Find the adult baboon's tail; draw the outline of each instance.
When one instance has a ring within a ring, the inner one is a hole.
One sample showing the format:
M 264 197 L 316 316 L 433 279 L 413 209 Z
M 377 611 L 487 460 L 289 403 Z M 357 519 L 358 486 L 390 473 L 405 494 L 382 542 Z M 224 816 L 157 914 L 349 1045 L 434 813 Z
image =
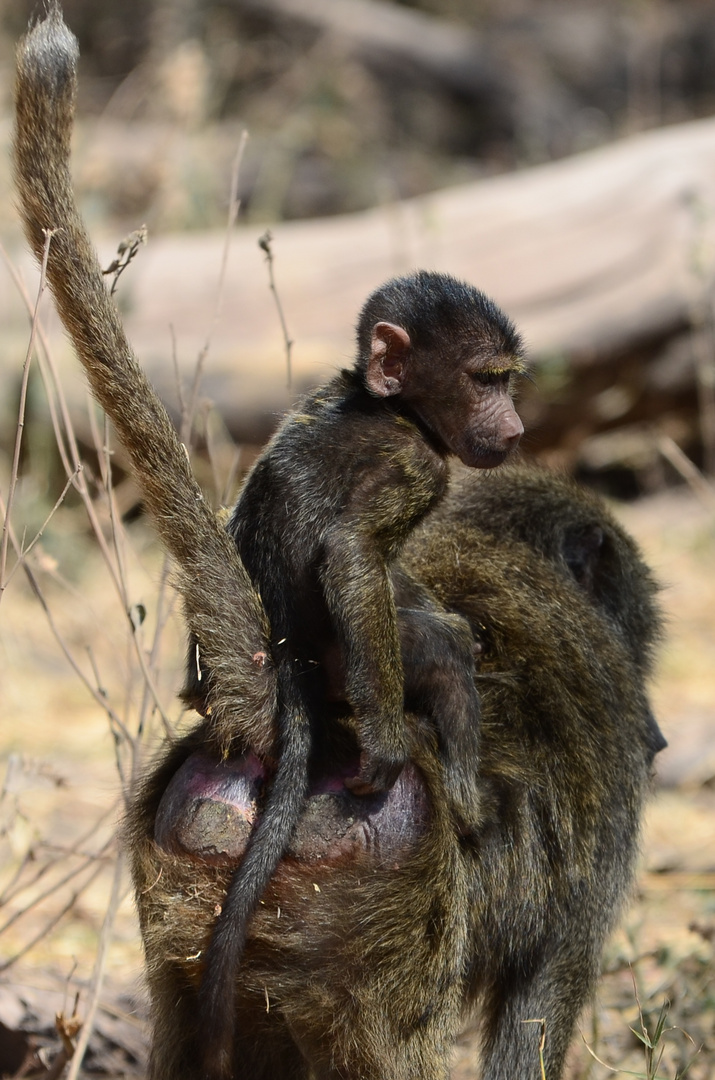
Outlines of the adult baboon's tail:
M 70 146 L 76 91 L 77 42 L 63 22 L 60 6 L 53 1 L 45 18 L 31 29 L 19 46 L 16 88 L 15 175 L 25 230 L 36 257 L 43 256 L 47 231 L 52 231 L 46 274 L 61 317 L 86 370 L 93 393 L 109 415 L 129 456 L 148 510 L 165 546 L 177 562 L 187 621 L 200 646 L 202 667 L 210 672 L 211 729 L 221 750 L 250 744 L 259 754 L 271 751 L 274 738 L 275 676 L 267 657 L 268 626 L 262 606 L 232 542 L 205 501 L 168 414 L 131 350 L 117 311 L 106 288 L 98 260 L 75 202 L 70 169 Z

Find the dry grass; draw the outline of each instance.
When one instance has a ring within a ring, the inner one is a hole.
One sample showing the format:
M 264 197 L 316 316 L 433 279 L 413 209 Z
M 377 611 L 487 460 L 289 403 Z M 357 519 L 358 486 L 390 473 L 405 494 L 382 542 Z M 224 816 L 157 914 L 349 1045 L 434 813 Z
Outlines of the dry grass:
M 121 519 L 122 494 L 115 491 L 108 428 L 88 402 L 94 453 L 87 462 L 81 456 L 51 348 L 29 297 L 24 300 L 34 315 L 19 397 L 17 431 L 2 488 L 2 542 L 0 548 L 0 610 L 3 614 L 2 645 L 7 673 L 6 698 L 12 720 L 3 747 L 8 769 L 0 794 L 0 842 L 4 848 L 0 881 L 0 932 L 4 945 L 0 974 L 12 971 L 16 1020 L 47 1028 L 42 1002 L 33 1001 L 32 982 L 38 973 L 63 980 L 65 1001 L 56 1028 L 62 1047 L 49 1072 L 59 1075 L 66 1057 L 69 1080 L 78 1075 L 107 977 L 139 966 L 134 923 L 125 900 L 128 888 L 122 860 L 114 841 L 115 824 L 153 741 L 174 731 L 178 722 L 172 673 L 179 667 L 180 631 L 171 618 L 175 600 L 167 583 L 168 567 L 151 540 L 146 546 L 139 528 L 130 536 Z M 37 341 L 36 366 L 48 403 L 58 458 L 67 477 L 56 497 L 32 467 L 33 447 L 23 440 L 30 362 Z M 185 416 L 185 443 L 189 445 L 195 396 L 191 393 Z M 3 1062 L 0 1047 L 0 1073 L 14 1074 L 19 1063 Z

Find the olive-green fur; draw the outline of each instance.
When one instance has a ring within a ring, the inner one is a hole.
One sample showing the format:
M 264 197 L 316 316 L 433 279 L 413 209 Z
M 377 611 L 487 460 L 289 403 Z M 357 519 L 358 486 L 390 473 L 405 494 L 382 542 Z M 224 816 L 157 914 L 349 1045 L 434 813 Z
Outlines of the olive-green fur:
M 576 1018 L 594 984 L 602 945 L 631 887 L 641 811 L 661 738 L 649 709 L 644 685 L 659 627 L 652 581 L 634 545 L 595 498 L 548 474 L 519 467 L 488 476 L 458 476 L 447 499 L 406 544 L 402 564 L 448 611 L 466 617 L 481 648 L 477 679 L 482 704 L 477 827 L 468 839 L 458 835 L 445 786 L 436 726 L 406 715 L 409 754 L 424 776 L 431 808 L 429 825 L 417 848 L 391 867 L 369 857 L 304 865 L 284 859 L 251 923 L 248 943 L 236 980 L 236 1033 L 232 1079 L 445 1080 L 454 1039 L 467 1014 L 477 1008 L 481 1031 L 483 1080 L 539 1080 L 539 1027 L 524 1020 L 546 1019 L 545 1075 L 558 1080 Z M 202 1047 L 198 1002 L 203 960 L 232 872 L 166 853 L 153 840 L 156 810 L 170 778 L 194 749 L 220 755 L 250 746 L 260 755 L 274 754 L 275 680 L 265 613 L 232 541 L 216 520 L 198 487 L 173 426 L 131 351 L 74 201 L 68 158 L 76 85 L 76 44 L 52 2 L 47 18 L 30 32 L 19 48 L 16 98 L 15 171 L 26 233 L 39 260 L 52 230 L 46 272 L 58 309 L 98 397 L 128 451 L 161 539 L 175 560 L 187 620 L 209 678 L 209 716 L 151 769 L 128 814 L 124 837 L 131 857 L 152 1002 L 151 1080 L 200 1080 Z
M 254 920 L 238 979 L 236 1077 L 346 1077 L 350 1080 L 439 1080 L 449 1073 L 449 1050 L 468 1013 L 478 1010 L 484 1080 L 539 1080 L 539 1027 L 524 1020 L 546 1018 L 546 1076 L 558 1080 L 577 1016 L 593 988 L 604 938 L 614 924 L 631 887 L 641 814 L 657 746 L 644 686 L 646 662 L 659 628 L 652 581 L 633 544 L 596 499 L 557 477 L 521 467 L 457 481 L 445 509 L 437 511 L 407 546 L 403 561 L 449 608 L 466 614 L 483 649 L 478 678 L 483 710 L 480 779 L 484 821 L 474 841 L 458 838 L 450 821 L 432 729 L 408 717 L 412 755 L 426 778 L 433 810 L 429 830 L 419 849 L 395 870 L 376 870 L 361 863 L 316 866 L 309 877 L 288 859 L 281 865 Z M 129 836 L 154 1009 L 153 1079 L 194 1080 L 196 990 L 205 946 L 229 875 L 161 852 L 152 840 L 155 807 L 178 762 L 205 738 L 202 728 L 150 775 L 130 815 Z M 562 552 L 570 537 L 595 528 L 607 538 L 593 555 L 596 594 L 577 582 Z M 598 558 L 604 557 L 613 577 L 600 575 Z

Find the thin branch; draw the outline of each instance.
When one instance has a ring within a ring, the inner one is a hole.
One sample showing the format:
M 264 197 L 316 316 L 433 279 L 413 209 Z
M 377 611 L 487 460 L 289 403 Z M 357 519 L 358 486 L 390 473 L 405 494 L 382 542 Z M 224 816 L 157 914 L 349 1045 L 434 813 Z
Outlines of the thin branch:
M 41 325 L 38 325 L 37 331 L 39 340 L 42 347 L 42 353 L 38 357 L 40 364 L 40 371 L 46 391 L 52 424 L 59 452 L 67 478 L 73 473 L 77 463 L 71 464 L 69 460 L 68 454 L 56 409 L 55 395 L 51 392 L 48 373 L 45 369 L 42 359 L 42 354 L 46 357 L 50 350 L 49 343 Z M 27 311 L 32 314 L 31 301 L 24 282 L 10 258 L 0 240 L 0 254 Z
M 226 277 L 233 230 L 240 207 L 238 192 L 240 169 L 248 136 L 245 129 L 241 135 L 232 166 L 228 213 L 219 277 L 216 302 L 207 338 L 197 360 L 189 401 L 186 400 L 178 362 L 178 352 L 175 331 L 171 325 L 172 355 L 180 413 L 180 438 L 186 447 L 190 444 L 191 434 L 205 362 L 209 352 L 215 328 L 219 321 L 223 305 Z M 152 685 L 162 635 L 175 606 L 177 597 L 173 596 L 162 615 L 169 575 L 170 561 L 167 555 L 163 562 L 157 606 L 157 619 L 148 668 L 143 668 L 147 687 Z M 145 688 L 139 711 L 139 733 L 143 730 L 146 718 L 148 700 Z M 173 729 L 164 711 L 158 706 L 163 726 L 170 737 L 173 733 Z
M 204 428 L 206 449 L 212 473 L 213 486 L 219 506 L 224 506 L 235 480 L 236 473 L 240 460 L 240 449 L 232 441 L 221 416 L 215 408 L 211 407 L 206 410 Z M 228 472 L 222 482 L 221 474 L 222 470 L 219 452 L 221 447 L 230 445 L 234 451 Z
M 7 905 L 17 896 L 36 885 L 51 870 L 60 862 L 72 857 L 87 859 L 96 857 L 93 853 L 83 852 L 81 848 L 115 812 L 116 808 L 112 807 L 98 818 L 87 832 L 82 835 L 74 844 L 68 847 L 59 847 L 49 844 L 38 843 L 37 848 L 58 854 L 48 858 L 27 880 L 20 881 L 21 875 L 28 861 L 24 860 L 13 875 L 0 896 L 0 907 Z M 32 860 L 36 859 L 36 848 L 32 848 Z
M 48 343 L 40 327 L 39 334 L 42 343 L 46 361 L 51 373 L 53 386 L 59 402 L 65 429 L 69 441 L 71 457 L 75 464 L 75 471 L 72 475 L 77 477 L 76 489 L 79 494 L 123 608 L 129 619 L 126 583 L 118 552 L 115 547 L 117 562 L 112 558 L 109 546 L 96 514 L 95 507 L 87 486 L 74 431 L 61 384 Z M 154 680 L 148 675 L 141 645 L 132 633 L 132 638 L 140 667 L 144 675 L 165 728 L 169 735 L 174 731 L 162 705 Z M 94 419 L 93 410 L 89 410 L 91 430 L 97 433 L 98 444 L 96 448 L 100 467 L 104 464 L 101 444 Z M 20 278 L 14 277 L 22 294 L 26 296 Z M 61 448 L 61 441 L 57 428 L 55 432 L 58 444 Z M 122 728 L 126 731 L 125 725 L 120 722 Z M 114 712 L 111 716 L 119 719 Z M 113 529 L 115 544 L 116 534 Z
M 124 587 L 113 560 L 89 491 L 61 381 L 58 374 L 49 342 L 42 326 L 37 325 L 37 334 L 44 354 L 40 359 L 40 370 L 46 390 L 56 442 L 66 474 L 74 485 L 85 508 L 89 521 L 118 596 L 125 611 L 127 606 Z M 44 609 L 52 631 L 67 659 L 95 699 L 106 711 L 112 723 L 130 739 L 129 732 L 114 710 L 109 707 L 106 697 L 96 691 L 85 677 L 63 641 L 41 592 L 39 584 L 27 565 L 23 562 L 26 574 L 33 590 Z M 28 312 L 32 312 L 31 301 L 25 285 L 1 243 L 1 254 Z M 161 710 L 154 681 L 150 680 L 148 684 L 158 706 Z M 90 425 L 94 424 L 94 413 L 90 410 Z M 55 405 L 55 401 L 59 404 L 61 423 Z M 18 544 L 13 541 L 17 553 L 20 554 Z M 103 464 L 102 455 L 98 453 L 98 460 Z M 140 666 L 143 658 L 139 655 Z
M 0 972 L 6 971 L 19 960 L 32 950 L 61 920 L 72 908 L 76 903 L 79 897 L 92 883 L 104 869 L 104 865 L 99 865 L 95 871 L 84 883 L 81 888 L 75 891 L 62 909 L 30 940 L 9 959 L 0 964 Z
M 49 344 L 40 327 L 39 336 L 43 346 L 46 361 L 51 373 L 54 390 L 57 396 L 77 478 L 75 485 L 81 499 L 123 609 L 129 619 L 126 583 L 119 567 L 112 558 L 109 546 L 96 513 L 93 501 L 86 483 L 75 435 L 62 387 Z M 148 677 L 147 682 L 167 732 L 171 733 L 173 729 L 163 708 L 153 679 Z M 142 673 L 146 675 L 146 667 L 140 643 L 132 633 L 132 639 Z M 29 299 L 23 284 L 10 263 L 9 265 L 14 279 L 27 305 Z M 117 722 L 126 732 L 126 728 L 113 710 L 109 717 Z M 101 454 L 98 448 L 98 457 L 101 462 Z M 62 445 L 58 436 L 58 446 Z
M 113 489 L 111 461 L 111 453 L 109 445 L 109 421 L 105 413 L 104 418 L 104 433 L 102 437 L 97 426 L 93 425 L 93 436 L 95 440 L 95 449 L 100 465 L 103 487 L 109 515 L 109 530 L 123 609 L 128 615 L 130 602 L 126 571 L 123 530 L 119 516 L 117 515 Z M 88 396 L 88 404 L 91 413 L 93 406 L 93 399 Z
M 292 347 L 294 343 L 289 335 L 283 309 L 274 279 L 273 264 L 274 260 L 271 245 L 273 237 L 268 229 L 259 239 L 258 246 L 265 252 L 269 275 L 269 286 L 273 294 L 282 330 L 286 355 L 287 377 L 287 389 L 292 389 Z
M 27 562 L 22 556 L 22 552 L 11 527 L 10 532 L 10 540 L 17 556 L 21 560 L 24 572 L 30 586 L 45 614 L 51 631 L 60 648 L 73 670 L 88 690 L 94 699 L 108 715 L 111 721 L 121 728 L 124 725 L 103 694 L 94 687 L 78 664 L 66 643 L 55 622 L 50 608 L 35 575 Z M 0 496 L 0 512 L 4 511 L 4 503 Z
M 26 558 L 41 539 L 46 528 L 64 500 L 70 487 L 72 486 L 76 475 L 81 470 L 82 466 L 80 465 L 67 480 L 61 493 L 47 517 L 28 546 L 22 549 L 21 558 Z M 8 584 L 20 566 L 20 559 L 15 564 L 10 572 L 7 576 L 6 585 Z
M 119 243 L 117 250 L 117 255 L 108 268 L 101 272 L 105 275 L 113 275 L 110 291 L 110 296 L 114 296 L 116 291 L 121 274 L 125 271 L 137 254 L 140 247 L 147 243 L 147 227 L 144 223 L 140 228 L 132 232 Z
M 109 420 L 105 413 L 104 420 L 104 441 L 100 451 L 104 459 L 104 487 L 108 503 L 112 541 L 120 579 L 125 599 L 125 611 L 129 610 L 130 602 L 126 562 L 126 537 L 124 527 L 117 508 L 113 478 L 111 458 Z
M 698 469 L 690 459 L 670 436 L 660 434 L 657 438 L 657 445 L 660 452 L 676 470 L 710 511 L 715 511 L 715 488 Z
M 96 690 L 101 700 L 108 701 L 108 695 L 100 675 L 99 668 L 97 663 L 91 646 L 86 646 L 86 651 L 95 681 Z M 128 743 L 132 743 L 132 736 L 127 726 L 115 711 L 108 712 L 111 726 L 118 729 L 112 732 L 115 740 L 122 739 Z
M 187 414 L 189 433 L 194 418 L 203 371 L 212 342 L 214 331 L 219 322 L 223 306 L 227 268 L 233 230 L 240 207 L 240 199 L 238 195 L 240 168 L 248 136 L 247 130 L 243 130 L 232 166 L 227 223 L 218 282 L 216 303 L 206 340 L 197 360 Z M 182 423 L 182 441 L 188 446 L 189 438 Z
M 108 951 L 113 926 L 122 897 L 123 856 L 119 855 L 115 865 L 111 895 L 103 924 L 94 968 L 87 1012 L 74 1052 L 66 1080 L 76 1080 L 84 1057 L 94 1025 L 104 978 Z
M 521 1023 L 530 1024 L 536 1024 L 540 1025 L 539 1058 L 540 1066 L 541 1080 L 547 1080 L 546 1075 L 544 1057 L 544 1052 L 546 1040 L 546 1021 L 544 1017 L 537 1019 L 525 1019 Z
M 153 677 L 147 665 L 145 655 L 140 643 L 133 634 L 134 639 L 137 644 L 137 653 L 143 678 L 149 690 L 154 701 L 154 705 L 160 717 L 167 738 L 171 739 L 175 736 L 174 728 L 165 711 L 161 703 L 159 692 Z
M 109 439 L 109 421 L 105 414 L 104 421 L 104 437 L 102 441 L 96 423 L 92 428 L 96 452 L 101 465 L 103 484 L 109 510 L 112 542 L 116 561 L 118 580 L 120 585 L 123 608 L 129 622 L 137 659 L 145 685 L 149 690 L 154 702 L 154 706 L 159 714 L 167 737 L 173 737 L 174 730 L 161 701 L 153 676 L 148 667 L 144 648 L 139 635 L 139 628 L 132 619 L 125 551 L 125 533 L 117 508 L 114 490 Z M 137 733 L 141 734 L 141 722 Z
M 180 436 L 183 443 L 186 443 L 189 437 L 189 433 L 184 430 L 184 424 L 187 414 L 187 408 L 184 395 L 183 378 L 182 380 L 178 359 L 178 348 L 175 328 L 173 324 L 169 324 L 169 329 L 171 341 L 171 355 L 175 378 L 179 408 L 179 415 L 181 419 Z
M 100 411 L 94 398 L 87 387 L 86 400 L 89 425 L 93 445 L 97 459 L 102 485 L 106 489 L 108 481 L 107 472 L 109 464 L 109 455 L 106 448 L 106 437 L 107 423 L 106 416 L 104 416 L 105 438 L 100 435 L 99 426 L 97 420 L 97 412 Z
M 43 348 L 46 363 L 51 376 L 51 383 L 59 405 L 62 422 L 68 441 L 71 462 L 64 462 L 68 477 L 80 465 L 81 459 L 74 430 L 62 385 L 48 340 L 41 326 L 38 326 L 37 334 Z M 82 501 L 90 523 L 118 595 L 121 601 L 121 588 L 106 539 L 96 514 L 94 506 L 86 481 L 85 470 L 80 470 L 77 475 L 75 486 Z M 0 250 L 27 310 L 32 315 L 32 305 L 25 285 L 0 244 Z M 57 444 L 61 446 L 60 439 Z
M 39 315 L 39 307 L 46 285 L 46 273 L 51 241 L 56 231 L 44 229 L 45 241 L 40 272 L 40 279 L 37 297 L 32 314 L 31 330 L 22 371 L 19 411 L 7 503 L 0 546 L 0 602 L 3 596 L 6 585 L 5 573 L 9 538 L 10 521 L 19 471 L 19 462 L 25 418 L 26 401 L 31 359 L 34 351 Z
M 145 729 L 149 700 L 150 696 L 155 697 L 154 693 L 150 693 L 150 689 L 154 682 L 158 673 L 158 662 L 161 643 L 164 631 L 169 620 L 174 611 L 176 602 L 176 593 L 172 595 L 167 604 L 167 594 L 170 571 L 170 558 L 165 554 L 162 566 L 156 601 L 155 628 L 147 665 L 147 677 L 144 685 L 139 709 L 137 730 L 140 735 Z M 162 716 L 162 723 L 167 734 L 173 733 L 173 728 L 168 719 Z
M 0 927 L 0 936 L 29 912 L 55 893 L 65 885 L 85 871 L 88 867 L 101 858 L 103 853 L 109 846 L 109 842 L 96 854 L 85 856 L 81 864 L 67 872 L 64 876 L 57 881 L 52 883 L 48 888 L 30 900 L 19 910 L 13 913 Z M 5 970 L 0 964 L 0 971 Z

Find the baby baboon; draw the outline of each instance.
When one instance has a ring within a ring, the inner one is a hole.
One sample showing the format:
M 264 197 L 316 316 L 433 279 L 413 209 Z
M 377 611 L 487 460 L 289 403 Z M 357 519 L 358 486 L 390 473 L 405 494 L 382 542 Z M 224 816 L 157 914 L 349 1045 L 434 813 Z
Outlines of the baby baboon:
M 483 821 L 469 843 L 458 837 L 450 817 L 434 727 L 408 715 L 409 763 L 388 795 L 358 799 L 343 783 L 350 770 L 330 761 L 316 775 L 302 820 L 252 922 L 236 989 L 237 1031 L 231 1075 L 238 1079 L 342 1077 L 346 1080 L 446 1080 L 454 1037 L 474 1009 L 480 1025 L 482 1080 L 539 1080 L 539 1026 L 524 1021 L 545 1019 L 545 1075 L 558 1080 L 576 1018 L 594 984 L 603 943 L 630 889 L 642 810 L 655 753 L 665 744 L 649 708 L 644 684 L 659 631 L 653 583 L 634 545 L 596 499 L 550 474 L 521 467 L 502 470 L 484 480 L 465 470 L 444 502 L 408 542 L 402 558 L 411 575 L 433 591 L 446 608 L 466 616 L 482 648 L 477 679 L 481 701 L 481 740 L 478 779 Z M 151 1077 L 197 1080 L 196 1055 L 203 1039 L 196 1020 L 202 952 L 211 936 L 214 915 L 249 833 L 256 762 L 220 764 L 207 752 L 201 727 L 156 767 L 131 811 L 128 826 L 154 1012 Z
M 440 653 L 462 677 L 447 683 L 449 699 L 440 697 L 445 682 L 413 665 L 420 682 L 407 688 L 438 727 L 450 802 L 466 831 L 475 827 L 479 813 L 473 762 L 477 761 L 479 704 L 473 677 L 473 643 L 467 627 L 435 610 L 403 611 L 399 624 L 389 571 L 407 537 L 446 493 L 448 453 L 472 467 L 495 467 L 517 445 L 523 429 L 508 392 L 511 379 L 520 366 L 521 344 L 515 329 L 495 305 L 475 289 L 443 274 L 423 272 L 388 282 L 367 300 L 357 326 L 357 363 L 304 401 L 300 411 L 289 415 L 249 473 L 228 527 L 265 609 L 271 628 L 271 654 L 277 670 L 279 758 L 275 777 L 250 844 L 233 881 L 207 955 L 203 1004 L 207 1044 L 218 1057 L 208 1072 L 223 1075 L 229 1067 L 233 1011 L 231 989 L 250 918 L 294 831 L 308 786 L 309 748 L 325 737 L 326 665 L 336 654 L 360 752 L 359 775 L 347 782 L 358 795 L 376 794 L 390 789 L 407 758 L 404 719 L 405 682 L 400 658 Z

